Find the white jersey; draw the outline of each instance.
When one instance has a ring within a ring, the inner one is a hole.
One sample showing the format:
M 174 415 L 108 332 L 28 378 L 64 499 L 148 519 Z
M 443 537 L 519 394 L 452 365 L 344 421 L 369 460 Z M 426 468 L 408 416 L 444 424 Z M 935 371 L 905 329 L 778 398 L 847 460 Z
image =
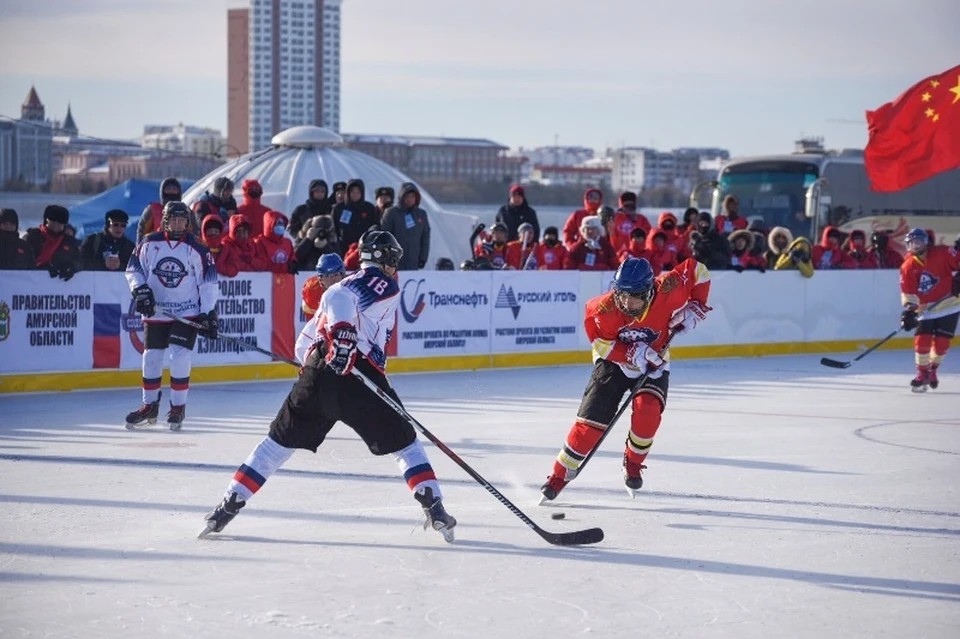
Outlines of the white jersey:
M 355 327 L 358 335 L 358 351 L 382 372 L 386 366 L 386 344 L 394 327 L 400 298 L 398 283 L 394 278 L 386 275 L 378 267 L 367 265 L 356 273 L 335 284 L 324 292 L 314 318 L 309 321 L 299 335 L 295 349 L 297 359 L 305 364 L 308 355 L 318 341 L 327 339 L 332 328 L 342 323 Z
M 207 313 L 215 309 L 218 298 L 217 274 L 214 259 L 205 246 L 198 243 L 193 235 L 188 233 L 177 242 L 169 241 L 164 233 L 158 232 L 144 237 L 135 250 L 128 263 L 126 277 L 131 290 L 145 284 L 153 291 L 157 310 L 165 310 L 181 317 L 195 317 L 201 313 Z M 161 322 L 174 321 L 158 313 L 151 318 L 150 322 Z

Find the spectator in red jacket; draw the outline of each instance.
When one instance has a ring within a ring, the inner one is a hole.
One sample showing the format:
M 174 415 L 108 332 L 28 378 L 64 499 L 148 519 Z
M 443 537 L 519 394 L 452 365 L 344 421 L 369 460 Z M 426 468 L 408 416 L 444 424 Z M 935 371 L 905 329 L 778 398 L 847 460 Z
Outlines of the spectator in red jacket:
M 875 269 L 879 268 L 878 259 L 876 253 L 868 253 L 866 245 L 866 236 L 864 231 L 858 229 L 852 231 L 844 244 L 844 249 L 849 257 L 857 264 L 856 268 L 863 269 Z
M 730 234 L 728 238 L 731 248 L 730 268 L 738 272 L 742 272 L 746 269 L 750 269 L 766 271 L 766 259 L 760 255 L 754 255 L 752 251 L 755 244 L 754 234 L 750 231 L 746 229 L 740 229 Z
M 578 232 L 579 238 L 569 251 L 565 259 L 564 268 L 570 270 L 592 271 L 615 270 L 619 264 L 614 250 L 609 241 L 604 235 L 603 226 L 599 217 L 594 215 L 583 218 Z
M 250 224 L 243 216 L 235 215 L 229 219 L 229 235 L 223 238 L 222 244 L 229 249 L 235 257 L 236 263 L 240 272 L 258 272 L 268 270 L 268 265 L 258 254 L 257 246 L 250 237 Z
M 723 211 L 715 218 L 716 228 L 721 235 L 727 236 L 735 230 L 746 229 L 748 225 L 748 221 L 739 215 L 739 202 L 736 196 L 729 194 L 723 199 Z
M 241 263 L 239 257 L 235 252 L 233 246 L 223 241 L 225 237 L 223 233 L 223 222 L 218 214 L 208 214 L 201 223 L 201 241 L 208 248 L 216 263 L 216 269 L 219 274 L 228 277 L 235 277 L 240 270 Z M 240 217 L 236 215 L 232 217 Z
M 360 259 L 359 242 L 355 242 L 350 245 L 345 254 L 344 258 L 344 262 L 346 270 L 352 272 L 360 269 Z
M 580 239 L 580 234 L 581 222 L 586 216 L 597 216 L 602 203 L 602 191 L 596 188 L 588 188 L 584 194 L 584 207 L 572 213 L 566 221 L 563 230 L 563 241 L 565 246 L 568 250 L 572 250 L 573 245 Z
M 298 269 L 292 241 L 284 235 L 287 225 L 287 217 L 278 211 L 268 210 L 264 215 L 263 225 L 264 229 L 264 234 L 254 240 L 257 247 L 258 257 L 267 263 L 267 270 L 277 273 L 287 273 L 296 274 Z
M 619 252 L 625 250 L 631 242 L 632 231 L 638 228 L 643 229 L 645 238 L 652 228 L 648 219 L 638 211 L 637 194 L 630 191 L 624 191 L 619 198 L 620 208 L 614 216 L 613 227 L 613 233 L 610 238 L 615 250 Z
M 237 209 L 237 213 L 247 220 L 250 226 L 250 236 L 254 239 L 263 234 L 263 225 L 264 215 L 269 209 L 261 203 L 261 198 L 263 194 L 263 189 L 258 181 L 250 179 L 245 179 L 242 184 L 242 191 L 243 195 L 242 202 Z
M 655 270 L 655 273 L 671 270 L 676 263 L 676 251 L 671 249 L 667 239 L 666 233 L 658 227 L 651 232 L 646 241 L 649 254 L 655 259 L 660 268 L 659 272 Z M 655 263 L 648 257 L 647 259 L 651 262 L 651 267 Z
M 621 264 L 630 257 L 646 259 L 649 262 L 654 273 L 659 274 L 662 270 L 658 255 L 647 247 L 647 233 L 643 228 L 637 227 L 631 232 L 630 239 L 626 247 L 619 252 L 619 258 Z
M 871 240 L 871 247 L 867 249 L 867 254 L 875 256 L 878 264 L 878 268 L 895 268 L 899 269 L 903 262 L 903 256 L 889 246 L 889 232 L 877 230 L 872 233 Z
M 841 246 L 843 235 L 841 231 L 834 226 L 826 225 L 823 230 L 820 243 L 812 248 L 811 261 L 815 270 L 850 269 L 857 267 L 856 262 L 844 252 Z
M 535 228 L 531 223 L 525 222 L 519 225 L 517 233 L 520 239 L 508 242 L 506 246 L 506 263 L 508 268 L 516 270 L 538 270 L 542 262 L 542 248 L 535 238 Z
M 482 257 L 487 259 L 494 269 L 502 269 L 507 265 L 506 256 L 506 247 L 508 235 L 508 230 L 505 224 L 501 223 L 495 223 L 492 228 L 489 240 L 478 245 L 475 249 L 475 257 Z
M 541 244 L 540 242 L 542 260 L 539 267 L 540 270 L 559 270 L 563 269 L 567 253 L 567 249 L 559 239 L 559 232 L 557 227 L 549 226 L 544 229 Z
M 673 252 L 673 257 L 669 260 L 663 262 L 663 268 L 667 270 L 671 269 L 682 261 L 680 255 L 686 252 L 686 247 L 687 239 L 682 232 L 678 231 L 678 222 L 676 217 L 672 212 L 664 211 L 658 216 L 658 228 L 664 233 L 667 249 Z

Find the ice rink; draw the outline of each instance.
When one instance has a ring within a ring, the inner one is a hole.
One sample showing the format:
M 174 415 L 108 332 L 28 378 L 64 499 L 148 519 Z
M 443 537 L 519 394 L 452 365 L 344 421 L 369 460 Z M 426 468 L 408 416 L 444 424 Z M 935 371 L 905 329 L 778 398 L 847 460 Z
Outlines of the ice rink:
M 589 366 L 394 376 L 392 381 L 412 414 L 543 527 L 555 531 L 601 526 L 607 538 L 597 546 L 558 548 L 544 542 L 433 445 L 426 446 L 444 488 L 447 509 L 460 520 L 454 545 L 420 527 L 423 517 L 390 458 L 374 458 L 350 429 L 338 424 L 317 455 L 299 450 L 220 536 L 196 540 L 205 513 L 218 503 L 233 472 L 262 437 L 290 386 L 288 381 L 193 387 L 183 431 L 125 431 L 122 417 L 140 404 L 138 389 L 0 397 L 0 637 L 191 637 L 264 639 L 286 637 L 834 637 L 957 638 L 960 629 L 960 352 L 948 355 L 937 392 L 911 394 L 912 352 L 876 352 L 845 371 L 824 368 L 816 356 L 674 362 L 668 409 L 648 462 L 643 492 L 632 501 L 622 486 L 620 463 L 628 422 L 623 419 L 584 472 L 551 507 L 537 507 L 538 491 L 572 421 L 589 371 Z

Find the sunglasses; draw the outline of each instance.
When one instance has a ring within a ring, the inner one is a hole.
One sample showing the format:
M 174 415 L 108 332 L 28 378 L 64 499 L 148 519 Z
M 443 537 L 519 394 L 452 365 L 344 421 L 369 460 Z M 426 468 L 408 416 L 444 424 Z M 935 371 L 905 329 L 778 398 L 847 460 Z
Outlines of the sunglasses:
M 128 226 L 128 224 L 123 222 L 111 222 L 108 226 L 119 228 L 124 228 Z

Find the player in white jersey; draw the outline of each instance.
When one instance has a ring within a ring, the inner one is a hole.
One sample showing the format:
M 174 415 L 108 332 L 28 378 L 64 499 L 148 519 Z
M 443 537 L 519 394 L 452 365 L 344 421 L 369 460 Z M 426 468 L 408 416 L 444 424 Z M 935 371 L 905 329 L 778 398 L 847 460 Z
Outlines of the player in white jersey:
M 354 366 L 399 403 L 399 399 L 384 374 L 386 363 L 385 347 L 394 325 L 400 297 L 395 275 L 403 251 L 392 233 L 374 230 L 366 233 L 360 240 L 361 270 L 337 283 L 324 292 L 317 313 L 304 329 L 297 344 L 297 356 L 303 365 L 300 375 L 270 427 L 270 431 L 237 470 L 227 488 L 222 503 L 207 515 L 201 538 L 212 532 L 221 532 L 246 503 L 298 448 L 316 451 L 337 420 L 344 422 L 360 436 L 374 455 L 391 455 L 398 465 L 406 482 L 426 514 L 428 525 L 439 531 L 447 542 L 453 541 L 456 520 L 445 511 L 439 485 L 426 453 L 412 426 L 351 373 Z
M 168 423 L 171 430 L 180 430 L 184 418 L 191 368 L 191 355 L 198 333 L 197 329 L 157 313 L 157 309 L 193 320 L 205 327 L 199 333 L 210 339 L 217 338 L 217 321 L 216 306 L 218 298 L 217 272 L 213 256 L 186 229 L 191 212 L 183 202 L 168 202 L 163 211 L 163 230 L 144 237 L 129 260 L 126 276 L 134 298 L 137 312 L 142 314 L 144 325 L 144 351 L 142 355 L 142 386 L 143 406 L 126 416 L 127 428 L 132 429 L 144 423 L 155 424 L 159 414 L 161 378 L 168 349 L 170 356 L 171 393 Z

